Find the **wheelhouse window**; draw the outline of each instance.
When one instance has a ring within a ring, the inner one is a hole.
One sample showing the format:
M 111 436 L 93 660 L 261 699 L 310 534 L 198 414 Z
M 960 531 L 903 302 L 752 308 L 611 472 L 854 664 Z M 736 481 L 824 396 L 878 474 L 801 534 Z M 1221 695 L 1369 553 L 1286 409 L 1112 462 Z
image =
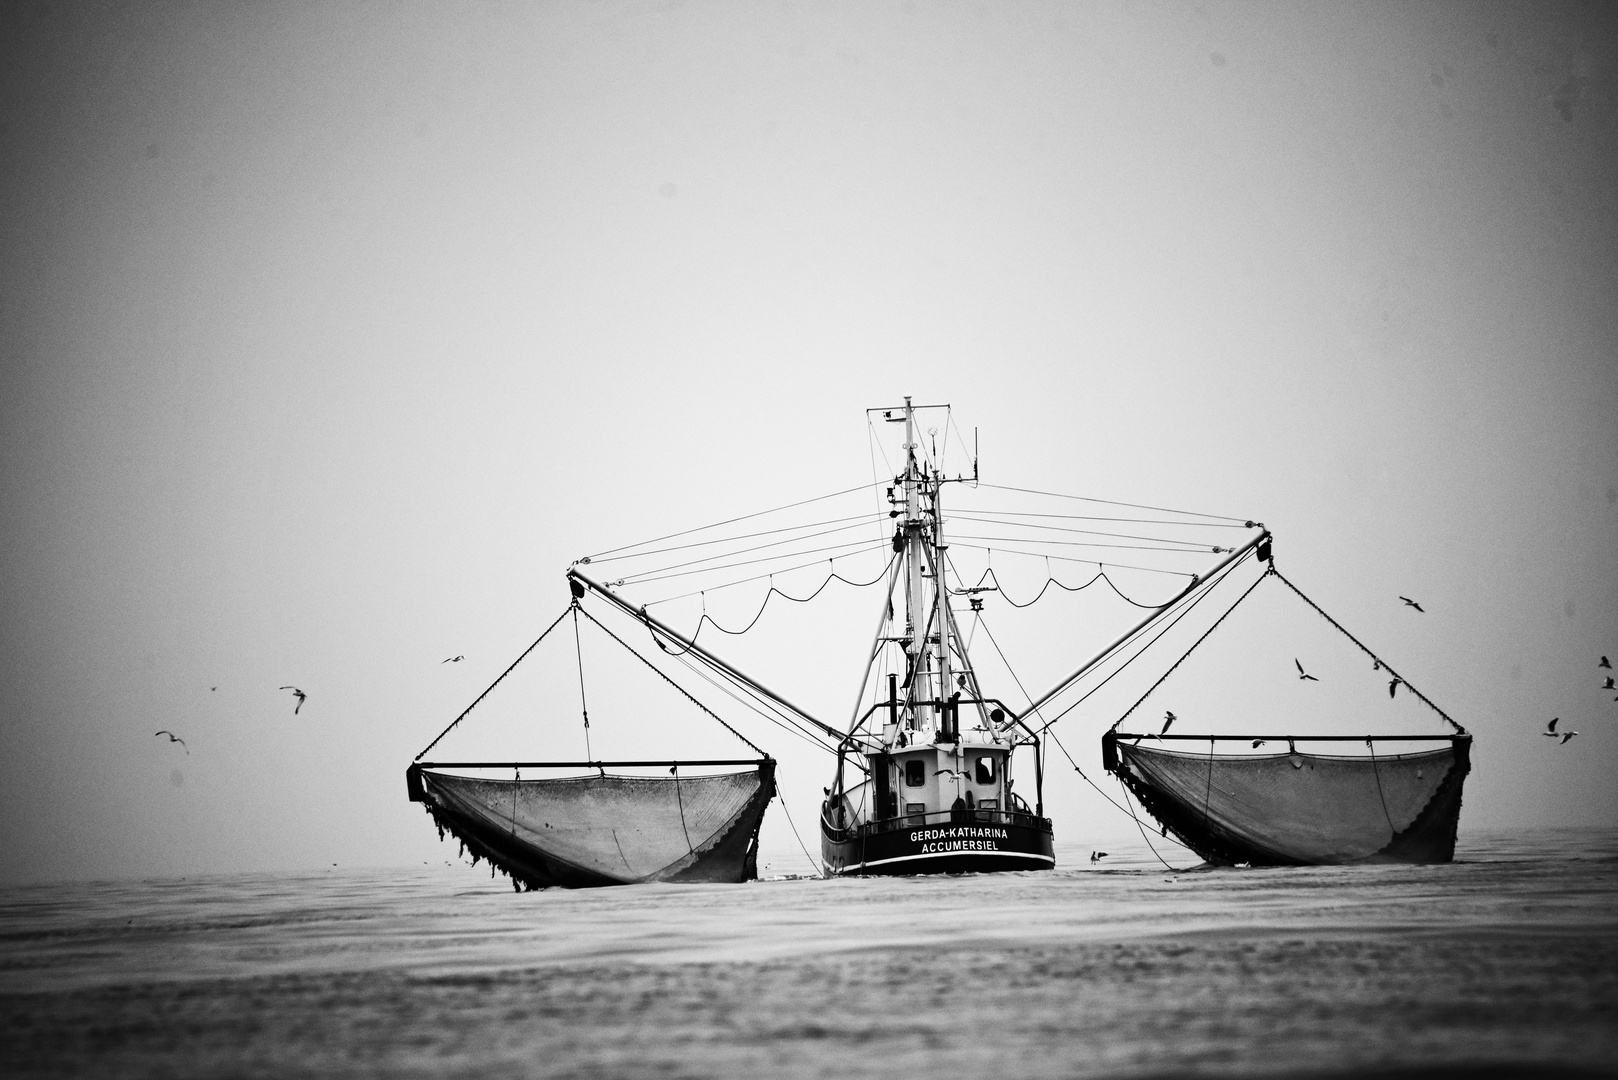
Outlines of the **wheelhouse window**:
M 979 784 L 992 784 L 995 780 L 995 759 L 990 756 L 978 756 L 975 761 L 975 781 Z
M 915 787 L 925 786 L 925 763 L 919 759 L 910 759 L 905 764 L 905 780 L 906 786 Z

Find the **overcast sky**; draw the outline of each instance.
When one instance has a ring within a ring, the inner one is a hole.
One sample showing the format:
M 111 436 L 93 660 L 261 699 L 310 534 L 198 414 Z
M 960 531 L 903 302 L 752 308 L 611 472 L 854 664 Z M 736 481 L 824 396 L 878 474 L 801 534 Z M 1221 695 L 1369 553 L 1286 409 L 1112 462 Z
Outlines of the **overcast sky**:
M 1618 16 L 1603 4 L 666 3 L 596 4 L 44 4 L 7 6 L 0 22 L 0 766 L 0 881 L 417 862 L 450 856 L 402 783 L 409 759 L 565 607 L 564 568 L 584 553 L 870 480 L 864 409 L 916 399 L 951 402 L 996 482 L 1262 519 L 1288 575 L 1478 736 L 1461 829 L 1618 823 L 1618 695 L 1598 691 L 1597 656 L 1618 654 Z M 808 641 L 763 673 L 831 716 L 847 713 L 858 667 Z M 1059 839 L 1078 844 L 1121 827 L 1069 773 L 1050 797 Z M 768 741 L 800 829 L 810 831 L 827 762 Z M 1076 717 L 1063 738 L 1091 766 L 1108 716 Z M 1537 734 L 1556 715 L 1583 734 L 1565 747 Z M 847 627 L 856 655 L 870 635 L 871 611 Z M 283 683 L 309 692 L 299 716 Z

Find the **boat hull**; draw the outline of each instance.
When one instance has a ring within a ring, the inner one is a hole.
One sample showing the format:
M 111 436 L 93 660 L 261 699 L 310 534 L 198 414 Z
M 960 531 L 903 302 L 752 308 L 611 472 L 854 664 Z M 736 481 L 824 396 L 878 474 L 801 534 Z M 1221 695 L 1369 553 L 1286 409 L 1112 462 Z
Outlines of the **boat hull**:
M 909 823 L 900 820 L 838 831 L 822 821 L 822 852 L 828 873 L 847 876 L 912 875 L 942 873 L 971 873 L 1050 870 L 1055 867 L 1051 821 L 1028 814 L 969 811 L 961 815 L 937 815 L 943 819 Z

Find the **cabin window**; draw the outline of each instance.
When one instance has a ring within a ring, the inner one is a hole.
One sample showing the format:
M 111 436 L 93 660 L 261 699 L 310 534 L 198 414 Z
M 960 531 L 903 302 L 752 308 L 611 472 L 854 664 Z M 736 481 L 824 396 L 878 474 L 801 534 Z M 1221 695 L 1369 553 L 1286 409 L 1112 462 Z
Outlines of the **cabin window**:
M 978 756 L 975 762 L 975 781 L 979 784 L 993 784 L 995 779 L 994 758 L 989 756 Z
M 916 787 L 925 785 L 925 763 L 919 759 L 913 759 L 905 762 L 905 780 L 906 786 Z
M 994 811 L 998 809 L 998 799 L 980 799 L 977 804 L 978 808 L 982 810 Z

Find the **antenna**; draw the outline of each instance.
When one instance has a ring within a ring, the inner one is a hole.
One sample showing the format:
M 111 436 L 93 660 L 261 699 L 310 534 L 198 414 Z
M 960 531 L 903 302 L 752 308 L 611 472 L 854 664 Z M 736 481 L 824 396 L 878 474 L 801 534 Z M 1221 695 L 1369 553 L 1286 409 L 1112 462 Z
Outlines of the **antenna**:
M 978 479 L 978 428 L 974 425 L 974 442 L 973 465 L 973 479 L 975 483 Z

